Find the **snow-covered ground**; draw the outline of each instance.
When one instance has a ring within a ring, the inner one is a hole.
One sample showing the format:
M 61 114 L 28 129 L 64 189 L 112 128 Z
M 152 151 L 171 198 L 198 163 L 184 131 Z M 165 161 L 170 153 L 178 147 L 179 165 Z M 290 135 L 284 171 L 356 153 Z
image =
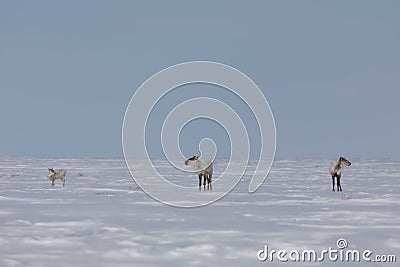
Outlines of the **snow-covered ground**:
M 0 266 L 231 266 L 264 266 L 285 265 L 278 260 L 262 262 L 257 259 L 257 252 L 268 245 L 269 249 L 282 250 L 311 250 L 321 251 L 330 247 L 337 249 L 336 242 L 339 238 L 346 238 L 349 249 L 370 250 L 375 254 L 397 255 L 397 263 L 368 263 L 368 266 L 398 266 L 400 259 L 400 162 L 380 160 L 352 160 L 352 166 L 345 168 L 342 180 L 343 192 L 332 192 L 328 169 L 330 160 L 276 160 L 265 183 L 255 194 L 248 194 L 247 190 L 250 177 L 246 175 L 230 194 L 211 205 L 200 208 L 173 208 L 155 201 L 143 193 L 131 178 L 123 159 L 93 158 L 60 159 L 42 158 L 4 158 L 0 159 Z M 60 179 L 53 188 L 46 171 L 50 167 L 67 169 L 66 187 L 62 187 Z M 350 263 L 334 262 L 327 259 L 323 262 L 291 262 L 292 266 L 342 266 Z M 195 175 L 170 176 L 177 181 L 191 181 L 195 187 L 198 181 Z M 160 160 L 156 164 L 166 172 L 169 167 Z M 216 164 L 215 176 L 220 170 Z M 354 264 L 362 266 L 366 262 Z M 199 193 L 194 186 L 194 192 Z

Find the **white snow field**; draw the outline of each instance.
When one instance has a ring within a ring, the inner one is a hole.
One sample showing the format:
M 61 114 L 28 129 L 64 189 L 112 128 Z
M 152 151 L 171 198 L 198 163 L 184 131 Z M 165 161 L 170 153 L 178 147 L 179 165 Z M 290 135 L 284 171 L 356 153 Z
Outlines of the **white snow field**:
M 0 266 L 144 266 L 288 266 L 399 266 L 400 258 L 400 162 L 391 160 L 352 160 L 352 165 L 344 170 L 342 178 L 343 192 L 332 192 L 329 170 L 330 160 L 317 159 L 287 160 L 276 160 L 266 181 L 255 194 L 247 194 L 250 170 L 234 190 L 225 197 L 211 205 L 199 208 L 174 208 L 155 201 L 141 191 L 131 177 L 122 158 L 70 158 L 64 159 L 2 157 L 0 161 Z M 270 250 L 313 250 L 320 252 L 329 248 L 338 249 L 336 242 L 340 238 L 345 238 L 349 246 L 345 249 L 371 250 L 373 260 L 376 255 L 395 255 L 397 263 L 379 262 L 346 262 L 330 260 L 327 256 L 324 261 L 310 262 L 282 262 L 276 257 L 272 260 L 260 261 L 256 254 L 267 245 Z M 63 189 L 60 179 L 53 188 L 47 177 L 47 167 L 67 169 L 66 185 Z M 172 180 L 193 183 L 193 194 L 211 194 L 211 192 L 199 192 L 197 187 L 198 179 L 195 175 L 171 175 Z M 161 160 L 155 163 L 165 172 L 169 171 L 168 165 Z M 219 166 L 215 164 L 214 176 L 218 176 Z

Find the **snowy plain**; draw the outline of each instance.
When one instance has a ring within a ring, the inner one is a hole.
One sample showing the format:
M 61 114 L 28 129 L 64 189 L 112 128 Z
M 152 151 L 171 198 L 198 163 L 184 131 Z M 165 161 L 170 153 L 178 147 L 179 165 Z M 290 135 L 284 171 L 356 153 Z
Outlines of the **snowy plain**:
M 342 181 L 343 192 L 332 192 L 330 176 L 328 171 L 330 160 L 320 159 L 276 160 L 267 179 L 255 194 L 247 193 L 252 167 L 235 189 L 222 199 L 210 205 L 199 208 L 175 208 L 157 202 L 145 194 L 133 181 L 122 158 L 65 158 L 1 157 L 0 162 L 0 266 L 177 266 L 351 266 L 398 266 L 400 259 L 400 162 L 391 160 L 352 160 L 352 165 L 344 170 Z M 267 245 L 272 249 L 296 250 L 311 249 L 319 251 L 332 247 L 336 248 L 336 241 L 340 238 L 346 238 L 349 248 L 363 250 L 369 249 L 376 254 L 397 255 L 397 263 L 359 262 L 344 263 L 326 260 L 322 262 L 281 262 L 277 260 L 261 262 L 257 258 L 257 252 Z M 46 172 L 50 167 L 67 169 L 66 187 L 62 187 L 59 179 L 53 188 Z M 192 183 L 196 186 L 198 181 L 195 175 L 182 174 L 171 178 Z M 166 163 L 159 161 L 155 163 L 165 172 L 169 170 Z M 216 164 L 215 176 L 220 170 Z M 198 189 L 194 187 L 194 193 L 199 194 Z

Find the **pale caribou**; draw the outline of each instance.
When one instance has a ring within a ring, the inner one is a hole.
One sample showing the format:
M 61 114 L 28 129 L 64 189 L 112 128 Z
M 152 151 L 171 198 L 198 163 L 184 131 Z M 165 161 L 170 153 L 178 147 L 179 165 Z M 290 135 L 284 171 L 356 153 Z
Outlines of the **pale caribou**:
M 342 191 L 341 182 L 340 183 L 342 171 L 343 167 L 352 165 L 351 164 L 351 162 L 347 160 L 347 159 L 343 157 L 339 157 L 339 160 L 332 162 L 329 169 L 332 180 L 333 187 L 332 191 L 335 191 L 335 176 L 337 179 L 337 191 Z
M 199 190 L 201 190 L 202 178 L 203 176 L 203 182 L 204 190 L 206 190 L 206 181 L 207 183 L 207 190 L 212 190 L 212 182 L 213 166 L 213 162 L 209 160 L 205 159 L 201 159 L 200 160 L 198 156 L 193 156 L 185 161 L 185 165 L 190 165 L 195 170 L 198 175 L 199 179 Z

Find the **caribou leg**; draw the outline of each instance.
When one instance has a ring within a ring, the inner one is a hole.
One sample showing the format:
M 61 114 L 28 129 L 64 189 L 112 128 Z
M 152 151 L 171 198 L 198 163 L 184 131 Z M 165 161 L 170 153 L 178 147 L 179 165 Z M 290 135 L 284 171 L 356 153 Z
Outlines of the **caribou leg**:
M 198 174 L 199 180 L 199 191 L 201 191 L 202 177 L 202 175 L 200 174 Z

